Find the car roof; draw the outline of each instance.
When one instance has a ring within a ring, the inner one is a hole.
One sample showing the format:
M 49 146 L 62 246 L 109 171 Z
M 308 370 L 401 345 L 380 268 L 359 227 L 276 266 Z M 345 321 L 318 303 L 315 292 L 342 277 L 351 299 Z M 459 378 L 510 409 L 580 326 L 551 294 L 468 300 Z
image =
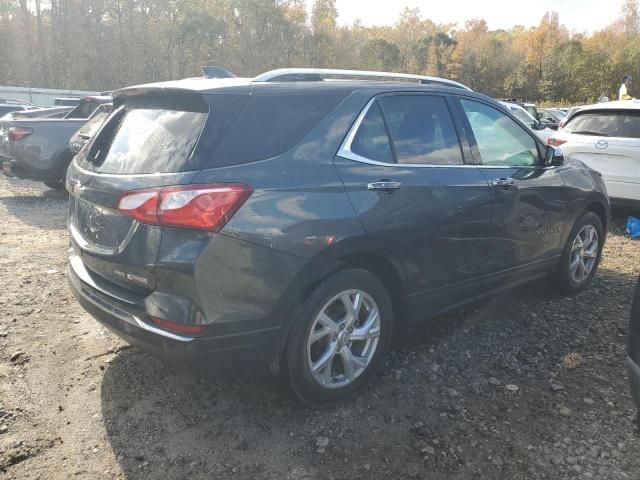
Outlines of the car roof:
M 577 107 L 581 113 L 586 111 L 601 110 L 640 110 L 640 100 L 633 99 L 635 100 L 621 100 L 615 101 L 605 102 L 589 105 Z
M 446 91 L 461 94 L 473 94 L 474 92 L 454 86 L 423 84 L 408 81 L 372 80 L 338 80 L 330 79 L 314 81 L 276 81 L 262 82 L 247 78 L 225 78 L 209 79 L 201 77 L 180 80 L 161 82 L 138 85 L 124 88 L 114 92 L 114 97 L 125 95 L 133 95 L 137 92 L 144 91 L 174 90 L 193 91 L 203 94 L 238 93 L 281 93 L 333 91 L 351 92 L 364 89 L 375 90 L 380 92 L 404 90 L 409 91 Z

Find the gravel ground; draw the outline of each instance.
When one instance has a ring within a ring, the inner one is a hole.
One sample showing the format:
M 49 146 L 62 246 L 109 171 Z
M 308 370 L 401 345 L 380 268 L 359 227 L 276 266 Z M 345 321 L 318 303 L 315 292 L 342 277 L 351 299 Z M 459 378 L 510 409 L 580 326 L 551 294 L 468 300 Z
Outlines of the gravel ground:
M 616 218 L 606 245 L 603 262 L 591 289 L 568 299 L 555 294 L 541 281 L 456 311 L 408 333 L 391 354 L 378 378 L 359 397 L 333 408 L 316 412 L 301 408 L 284 399 L 269 381 L 204 380 L 166 365 L 130 347 L 101 327 L 75 303 L 65 283 L 66 196 L 34 183 L 0 177 L 0 457 L 0 477 L 11 479 L 125 478 L 308 479 L 398 478 L 449 479 L 640 479 L 639 443 L 624 365 L 626 336 L 632 291 L 640 270 L 640 243 L 624 238 L 622 214 Z

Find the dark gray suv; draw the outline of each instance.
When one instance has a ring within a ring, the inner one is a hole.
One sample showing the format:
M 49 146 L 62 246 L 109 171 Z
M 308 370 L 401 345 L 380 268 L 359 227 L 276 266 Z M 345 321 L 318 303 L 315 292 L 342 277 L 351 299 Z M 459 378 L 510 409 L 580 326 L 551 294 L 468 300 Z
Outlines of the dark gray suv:
M 114 93 L 114 109 L 90 144 L 73 160 L 67 179 L 70 201 L 69 279 L 76 298 L 91 314 L 125 340 L 154 354 L 207 368 L 234 370 L 241 365 L 266 369 L 286 380 L 296 398 L 315 407 L 345 397 L 359 389 L 379 368 L 393 332 L 490 293 L 550 274 L 564 292 L 577 292 L 589 284 L 598 267 L 610 210 L 601 175 L 545 146 L 497 102 L 449 80 L 400 74 L 330 70 L 287 69 L 268 72 L 255 78 L 192 79 L 126 88 Z

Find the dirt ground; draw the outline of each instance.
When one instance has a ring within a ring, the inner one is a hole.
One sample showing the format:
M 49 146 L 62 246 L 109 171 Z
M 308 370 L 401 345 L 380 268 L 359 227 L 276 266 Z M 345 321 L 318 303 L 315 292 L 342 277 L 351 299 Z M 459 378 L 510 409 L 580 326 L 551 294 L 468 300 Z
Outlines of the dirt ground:
M 631 295 L 640 270 L 640 243 L 623 236 L 623 216 L 619 213 L 606 244 L 603 263 L 591 289 L 570 299 L 556 295 L 542 281 L 448 314 L 410 332 L 389 357 L 379 377 L 357 398 L 329 410 L 311 411 L 295 405 L 280 395 L 270 381 L 205 380 L 168 366 L 126 345 L 99 325 L 74 302 L 65 280 L 67 196 L 34 183 L 0 178 L 0 477 L 10 479 L 128 478 L 171 479 L 369 479 L 386 478 L 461 479 L 640 479 L 640 448 L 624 363 Z

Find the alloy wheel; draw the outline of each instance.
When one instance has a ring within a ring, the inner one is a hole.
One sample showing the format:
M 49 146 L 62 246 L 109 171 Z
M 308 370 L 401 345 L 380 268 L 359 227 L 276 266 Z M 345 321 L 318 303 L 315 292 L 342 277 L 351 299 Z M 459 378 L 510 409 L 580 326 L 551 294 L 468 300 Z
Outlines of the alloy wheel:
M 590 275 L 595 265 L 598 256 L 599 244 L 598 234 L 596 228 L 592 225 L 585 225 L 578 233 L 575 238 L 572 247 L 569 265 L 569 271 L 572 278 L 575 282 L 580 283 L 584 282 Z
M 362 290 L 352 289 L 340 293 L 327 302 L 317 315 L 311 328 L 307 343 L 307 361 L 310 372 L 315 381 L 323 387 L 332 389 L 345 387 L 357 379 L 367 368 L 371 362 L 378 346 L 381 330 L 380 314 L 378 306 L 371 296 Z

